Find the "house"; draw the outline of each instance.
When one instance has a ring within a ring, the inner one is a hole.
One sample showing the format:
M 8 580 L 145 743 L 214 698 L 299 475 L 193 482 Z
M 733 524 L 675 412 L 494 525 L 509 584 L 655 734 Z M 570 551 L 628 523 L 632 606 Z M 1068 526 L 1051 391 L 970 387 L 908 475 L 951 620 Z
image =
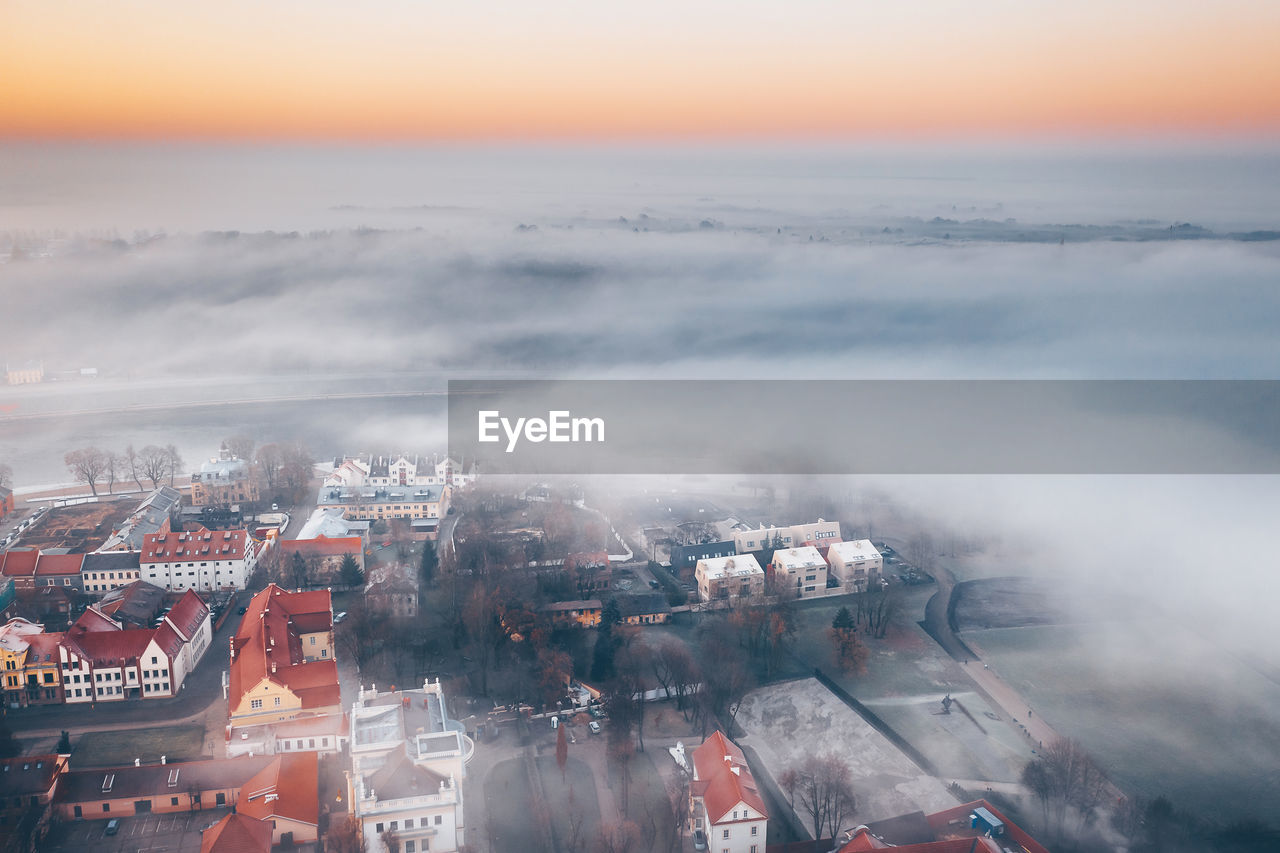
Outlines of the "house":
M 323 754 L 338 753 L 346 747 L 349 734 L 349 722 L 346 714 L 339 713 L 299 717 L 289 720 L 228 728 L 227 755 L 251 754 L 258 755 L 272 755 L 284 753 L 307 751 Z
M 394 618 L 407 619 L 416 618 L 418 611 L 419 585 L 418 571 L 414 567 L 398 564 L 378 566 L 370 570 L 366 580 L 364 601 L 371 612 Z
M 156 628 L 126 628 L 124 623 L 93 607 L 86 610 L 62 637 L 59 647 L 64 702 L 71 704 L 132 699 L 168 698 L 178 694 L 186 677 L 196 666 L 212 643 L 211 610 L 193 590 L 188 590 L 164 616 Z
M 740 554 L 773 548 L 787 548 L 811 545 L 822 548 L 841 540 L 841 535 L 839 522 L 820 519 L 816 522 L 781 527 L 763 526 L 753 529 L 736 530 L 733 534 L 733 541 L 736 552 Z
M 880 579 L 883 574 L 883 557 L 870 540 L 862 539 L 852 541 L 835 543 L 828 549 L 827 558 L 831 574 L 837 578 L 846 590 L 857 592 L 864 592 L 871 581 Z
M 710 558 L 718 558 L 736 555 L 735 544 L 729 540 L 697 544 L 673 544 L 670 548 L 670 561 L 672 573 L 684 580 L 692 580 L 694 571 L 699 560 Z
M 332 605 L 329 591 L 288 592 L 273 583 L 251 599 L 236 634 L 232 639 L 228 694 L 231 727 L 282 721 L 300 716 L 336 713 L 341 709 L 338 674 L 334 658 Z
M 41 552 L 37 561 L 34 574 L 34 584 L 37 588 L 44 587 L 55 587 L 73 588 L 78 592 L 82 586 L 81 570 L 84 554 Z
M 736 556 L 717 558 L 702 558 L 695 567 L 695 577 L 698 587 L 700 600 L 704 602 L 738 600 L 751 598 L 764 594 L 765 573 L 753 555 L 748 553 Z
M 269 853 L 272 847 L 273 831 L 270 823 L 240 813 L 230 813 L 204 831 L 201 840 L 200 853 Z
M 367 853 L 383 853 L 385 833 L 393 833 L 402 853 L 449 853 L 464 847 L 463 781 L 466 764 L 474 754 L 474 744 L 463 732 L 463 724 L 449 717 L 441 684 L 427 680 L 420 689 L 377 693 L 376 689 L 361 690 L 351 712 L 349 798 Z
M 602 601 L 597 599 L 555 602 L 545 605 L 542 609 L 555 625 L 576 625 L 586 628 L 596 627 L 600 625 L 602 610 Z
M 367 545 L 370 525 L 369 521 L 358 521 L 346 519 L 340 507 L 317 507 L 298 533 L 295 539 L 304 540 L 320 538 L 339 539 L 357 537 L 361 540 L 362 546 Z
M 14 590 L 15 604 L 12 615 L 19 615 L 31 621 L 62 629 L 68 626 L 72 612 L 78 609 L 78 595 L 75 590 L 56 586 Z M 5 582 L 11 586 L 11 581 L 5 578 Z
M 612 572 L 607 551 L 600 550 L 589 552 L 573 552 L 566 555 L 562 566 L 580 597 L 607 592 L 611 586 Z
M 905 853 L 1000 853 L 1013 849 L 1031 853 L 1049 853 L 1044 847 L 986 800 L 978 800 L 928 815 L 918 812 L 857 827 L 845 833 L 837 853 L 862 853 L 866 851 L 889 850 Z
M 617 596 L 616 600 L 623 623 L 630 625 L 664 624 L 670 619 L 671 609 L 665 593 L 655 592 L 638 594 Z
M 774 553 L 770 568 L 775 591 L 779 594 L 802 598 L 824 595 L 826 591 L 828 566 L 818 549 L 812 546 L 804 546 L 797 548 L 778 549 Z
M 91 595 L 98 595 L 130 585 L 139 580 L 141 568 L 139 551 L 101 551 L 84 555 L 81 567 L 81 589 Z
M 149 535 L 166 534 L 171 530 L 173 518 L 178 511 L 181 501 L 181 495 L 174 487 L 160 486 L 148 495 L 133 513 L 117 526 L 97 551 L 101 552 L 120 551 L 139 551 L 143 549 L 145 537 Z
M 3 688 L 4 702 L 7 707 L 21 707 L 28 704 L 25 674 L 25 668 L 32 636 L 43 633 L 43 626 L 17 616 L 0 628 L 0 671 L 3 675 Z
M 240 756 L 234 758 L 168 763 L 161 756 L 161 763 L 88 770 L 72 770 L 62 774 L 54 796 L 54 811 L 62 820 L 99 819 L 129 816 L 140 813 L 173 813 L 215 808 L 226 808 L 236 804 L 245 785 L 273 760 L 267 756 Z
M 351 556 L 363 573 L 365 566 L 364 541 L 359 537 L 332 538 L 322 536 L 312 539 L 280 540 L 276 543 L 283 559 L 291 561 L 299 554 L 306 562 L 308 567 L 307 579 L 310 584 L 329 586 L 347 586 L 341 575 L 341 566 L 345 557 Z
M 32 384 L 44 382 L 45 370 L 43 361 L 28 361 L 22 364 L 14 365 L 6 364 L 6 381 L 9 385 Z
M 212 531 L 202 527 L 192 532 L 185 531 L 149 534 L 144 537 L 140 558 L 141 575 L 143 579 L 171 590 L 200 589 L 208 591 L 231 588 L 243 589 L 257 561 L 258 546 L 245 529 Z
M 200 469 L 191 475 L 191 502 L 194 507 L 218 506 L 245 503 L 256 503 L 260 497 L 259 486 L 249 463 L 232 455 L 223 444 L 218 457 L 201 464 Z
M 707 840 L 707 849 L 716 853 L 764 853 L 767 833 L 768 810 L 742 751 L 721 732 L 715 731 L 693 753 L 693 777 L 690 784 L 690 808 L 694 829 L 703 831 Z
M 0 485 L 0 520 L 15 511 L 15 504 L 13 492 L 10 488 Z
M 291 847 L 296 844 L 315 843 L 318 839 L 319 809 L 319 758 L 316 752 L 299 752 L 276 756 L 241 787 L 236 803 L 236 813 L 262 821 L 272 828 L 272 845 Z
M 38 550 L 22 548 L 0 552 L 0 573 L 3 577 L 11 579 L 16 589 L 35 589 L 35 568 L 40 555 Z
M 378 487 L 398 486 L 403 487 L 431 486 L 448 487 L 464 487 L 476 482 L 477 472 L 474 462 L 465 464 L 448 457 L 400 454 L 396 455 L 364 455 L 336 460 L 334 472 L 323 481 L 325 486 L 358 488 L 367 486 Z
M 166 593 L 164 589 L 144 581 L 135 581 L 127 585 L 106 593 L 96 605 L 98 611 L 113 618 L 124 626 L 139 628 L 151 627 L 160 615 L 164 608 Z
M 443 517 L 449 506 L 449 486 L 369 486 L 349 487 L 327 486 L 320 489 L 317 503 L 319 507 L 339 509 L 346 519 L 371 521 L 397 519 L 427 519 Z
M 40 754 L 0 759 L 0 850 L 37 850 L 47 831 L 52 811 L 51 807 L 60 777 L 67 769 L 68 755 Z

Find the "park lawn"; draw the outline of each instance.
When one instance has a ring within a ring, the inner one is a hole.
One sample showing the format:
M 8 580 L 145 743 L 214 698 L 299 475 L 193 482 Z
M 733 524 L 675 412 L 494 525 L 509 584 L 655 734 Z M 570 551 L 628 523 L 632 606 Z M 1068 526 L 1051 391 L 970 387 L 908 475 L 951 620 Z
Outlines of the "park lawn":
M 73 751 L 72 765 L 79 768 L 90 767 L 127 766 L 139 758 L 145 763 L 157 763 L 163 755 L 168 762 L 197 760 L 203 757 L 204 727 L 199 725 L 185 725 L 118 731 L 88 732 L 81 736 Z

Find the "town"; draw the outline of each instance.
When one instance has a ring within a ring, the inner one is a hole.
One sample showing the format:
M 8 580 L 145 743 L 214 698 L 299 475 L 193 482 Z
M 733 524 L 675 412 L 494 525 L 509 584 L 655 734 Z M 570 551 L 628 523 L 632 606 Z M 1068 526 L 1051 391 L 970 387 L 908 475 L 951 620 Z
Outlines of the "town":
M 1123 849 L 1152 806 L 1128 799 L 1077 742 L 1062 738 L 958 635 L 955 579 L 939 558 L 981 553 L 979 542 L 937 543 L 928 530 L 863 507 L 844 522 L 819 516 L 766 522 L 763 513 L 811 511 L 756 484 L 731 486 L 718 495 L 652 491 L 595 497 L 579 484 L 480 477 L 475 464 L 442 456 L 361 454 L 319 463 L 302 446 L 264 444 L 236 435 L 187 474 L 172 448 L 110 456 L 94 447 L 67 452 L 66 467 L 79 486 L 25 496 L 3 486 L 0 655 L 4 666 L 3 834 L 7 850 L 83 849 L 418 851 L 720 851 L 736 853 L 951 849 L 1041 852 L 1067 839 L 1091 838 Z

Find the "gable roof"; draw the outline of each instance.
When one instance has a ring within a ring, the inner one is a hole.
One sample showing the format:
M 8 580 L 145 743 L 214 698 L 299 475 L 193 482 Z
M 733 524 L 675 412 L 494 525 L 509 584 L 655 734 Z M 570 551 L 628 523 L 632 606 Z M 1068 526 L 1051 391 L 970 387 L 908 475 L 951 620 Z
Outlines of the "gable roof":
M 165 595 L 164 588 L 139 580 L 106 593 L 99 602 L 96 609 L 118 621 L 131 623 L 139 627 L 149 627 L 162 608 Z
M 112 551 L 106 552 L 100 551 L 84 555 L 81 568 L 82 574 L 87 572 L 120 571 L 138 570 L 140 566 L 138 551 Z
M 231 644 L 230 686 L 229 697 L 232 709 L 239 706 L 244 695 L 267 677 L 293 691 L 307 691 L 307 696 L 300 695 L 304 708 L 325 706 L 339 703 L 336 665 L 332 660 L 306 663 L 300 637 L 302 631 L 324 630 L 332 627 L 331 599 L 328 591 L 288 592 L 273 583 L 252 597 Z
M 203 528 L 193 531 L 183 531 L 147 534 L 143 539 L 140 560 L 142 564 L 203 560 L 243 560 L 253 550 L 248 531 L 243 529 L 213 531 Z
M 55 554 L 41 553 L 35 568 L 35 576 L 67 576 L 71 575 L 80 576 L 83 554 Z
M 174 629 L 184 641 L 188 641 L 192 638 L 209 615 L 210 610 L 201 597 L 193 589 L 188 589 L 174 606 L 167 613 L 164 621 Z
M 694 751 L 695 790 L 703 799 L 711 823 L 719 823 L 730 810 L 742 803 L 767 818 L 768 810 L 742 751 L 717 730 Z
M 237 813 L 264 820 L 281 818 L 314 825 L 318 824 L 319 811 L 318 792 L 318 753 L 308 751 L 277 755 L 271 762 L 243 785 L 237 803 Z
M 256 818 L 232 812 L 204 832 L 201 843 L 201 853 L 269 853 L 272 845 L 272 829 L 270 823 Z
M 40 552 L 32 549 L 18 549 L 8 551 L 0 554 L 0 573 L 9 577 L 33 577 Z
M 874 823 L 871 828 L 861 825 L 850 840 L 839 848 L 839 853 L 860 853 L 873 850 L 888 849 L 905 853 L 1000 853 L 1013 842 L 1026 853 L 1049 853 L 1044 847 L 985 800 L 978 800 L 928 815 L 916 813 Z M 971 825 L 970 817 L 976 808 L 983 808 L 990 812 L 1005 825 L 1004 835 L 999 839 L 988 838 Z M 904 832 L 898 837 L 914 839 L 907 843 L 890 844 L 893 828 Z

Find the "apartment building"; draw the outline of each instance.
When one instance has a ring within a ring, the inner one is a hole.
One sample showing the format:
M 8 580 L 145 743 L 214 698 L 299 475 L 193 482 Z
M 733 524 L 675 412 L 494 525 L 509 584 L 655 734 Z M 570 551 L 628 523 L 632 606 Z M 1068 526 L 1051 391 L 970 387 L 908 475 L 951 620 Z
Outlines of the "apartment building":
M 346 457 L 336 462 L 334 472 L 323 481 L 325 486 L 356 488 L 361 487 L 462 487 L 475 483 L 477 472 L 474 462 L 466 464 L 446 456 L 409 454 L 365 455 Z
M 699 560 L 695 568 L 695 579 L 698 587 L 700 600 L 704 602 L 743 600 L 763 595 L 765 588 L 765 573 L 753 555 L 745 554 L 719 558 L 706 558 Z
M 721 732 L 715 731 L 693 753 L 693 778 L 690 785 L 690 804 L 693 826 L 704 833 L 707 850 L 713 853 L 764 853 L 767 833 L 768 810 L 742 751 Z
M 91 595 L 100 595 L 129 586 L 139 580 L 141 571 L 140 551 L 109 551 L 85 554 L 80 569 L 80 586 L 83 591 Z
M 819 519 L 815 522 L 780 527 L 772 526 L 761 526 L 755 529 L 734 531 L 733 540 L 736 552 L 740 554 L 772 548 L 790 548 L 811 545 L 822 549 L 841 540 L 841 535 L 839 522 Z
M 218 457 L 204 462 L 191 476 L 191 504 L 196 507 L 217 506 L 257 502 L 260 498 L 259 485 L 249 462 L 232 456 L 224 447 Z
M 449 486 L 378 486 L 348 487 L 328 486 L 321 488 L 318 498 L 319 508 L 339 508 L 347 519 L 371 521 L 398 519 L 439 519 L 447 512 L 449 500 Z
M 810 546 L 803 546 L 798 548 L 781 549 L 774 552 L 771 567 L 771 571 L 775 593 L 782 595 L 792 595 L 797 598 L 804 598 L 824 595 L 826 591 L 828 565 L 816 547 Z
M 140 557 L 140 572 L 143 579 L 171 590 L 198 589 L 209 591 L 232 588 L 243 589 L 257 562 L 258 546 L 245 529 L 216 531 L 201 528 L 192 532 L 176 532 L 149 534 L 144 539 Z
M 871 582 L 879 580 L 883 575 L 883 557 L 870 540 L 862 539 L 846 542 L 835 543 L 828 549 L 827 558 L 831 574 L 838 579 L 847 591 L 862 592 L 866 590 Z

